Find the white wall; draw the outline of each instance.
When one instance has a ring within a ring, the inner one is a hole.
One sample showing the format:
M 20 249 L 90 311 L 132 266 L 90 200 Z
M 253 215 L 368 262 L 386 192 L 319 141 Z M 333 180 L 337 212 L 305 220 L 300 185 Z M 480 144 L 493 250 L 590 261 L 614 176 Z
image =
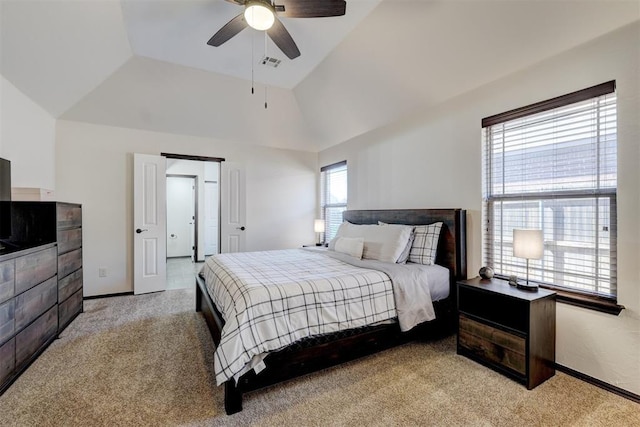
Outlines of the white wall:
M 0 75 L 0 157 L 10 160 L 12 165 L 12 187 L 30 187 L 55 190 L 55 119 L 48 113 L 19 90 L 10 82 Z
M 144 131 L 58 120 L 56 136 L 56 195 L 59 200 L 83 203 L 83 221 L 84 295 L 88 296 L 132 291 L 133 230 L 132 215 L 132 153 L 159 154 L 163 152 L 218 157 L 244 164 L 246 168 L 247 220 L 247 250 L 260 250 L 296 247 L 314 240 L 313 223 L 316 205 L 317 154 L 311 153 L 228 143 L 218 140 Z M 98 278 L 98 267 L 107 268 L 108 277 Z
M 438 106 L 385 128 L 351 140 L 320 153 L 319 164 L 323 165 L 346 159 L 349 173 L 349 209 L 388 208 L 460 207 L 468 210 L 468 276 L 476 276 L 481 263 L 481 118 L 616 79 L 618 94 L 618 302 L 626 307 L 618 317 L 558 303 L 556 359 L 558 363 L 640 395 L 640 209 L 640 52 L 640 22 L 632 25 Z

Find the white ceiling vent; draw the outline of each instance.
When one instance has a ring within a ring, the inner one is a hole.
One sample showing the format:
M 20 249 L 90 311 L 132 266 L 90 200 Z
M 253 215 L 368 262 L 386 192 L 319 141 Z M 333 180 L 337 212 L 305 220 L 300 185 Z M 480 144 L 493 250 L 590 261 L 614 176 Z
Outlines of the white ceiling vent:
M 281 61 L 282 60 L 272 57 L 266 56 L 262 58 L 261 63 L 263 65 L 271 67 L 276 68 L 280 65 Z

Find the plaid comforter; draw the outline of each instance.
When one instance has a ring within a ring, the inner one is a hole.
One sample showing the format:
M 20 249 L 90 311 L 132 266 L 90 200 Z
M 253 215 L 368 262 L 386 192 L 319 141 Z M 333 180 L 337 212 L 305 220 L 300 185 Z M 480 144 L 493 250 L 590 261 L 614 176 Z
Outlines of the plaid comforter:
M 312 251 L 295 249 L 288 250 L 226 254 L 216 255 L 207 259 L 202 271 L 209 293 L 225 320 L 220 343 L 215 351 L 215 373 L 218 386 L 231 378 L 237 378 L 252 368 L 259 372 L 264 366 L 262 360 L 267 352 L 280 349 L 302 338 L 354 328 L 394 318 L 396 314 L 391 280 L 387 274 L 376 270 L 360 268 Z

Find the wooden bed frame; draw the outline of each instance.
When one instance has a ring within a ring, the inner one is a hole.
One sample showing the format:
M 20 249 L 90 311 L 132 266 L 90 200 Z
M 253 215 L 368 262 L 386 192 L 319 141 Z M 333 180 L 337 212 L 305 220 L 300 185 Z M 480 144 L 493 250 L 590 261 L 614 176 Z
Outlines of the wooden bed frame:
M 240 377 L 237 383 L 232 379 L 225 383 L 225 410 L 228 415 L 242 411 L 242 395 L 245 393 L 381 351 L 418 338 L 422 339 L 448 335 L 455 330 L 456 312 L 456 280 L 466 279 L 466 211 L 461 209 L 406 209 L 404 210 L 359 210 L 345 211 L 343 215 L 344 220 L 357 224 L 375 224 L 379 221 L 392 224 L 424 225 L 440 221 L 444 223 L 440 237 L 436 259 L 436 263 L 450 269 L 450 293 L 448 298 L 434 303 L 436 319 L 419 325 L 408 332 L 401 332 L 397 323 L 361 328 L 354 331 L 336 333 L 316 339 L 307 339 L 270 354 L 264 360 L 267 368 L 257 374 L 252 370 Z M 219 344 L 224 323 L 220 314 L 214 305 L 208 293 L 203 279 L 196 275 L 196 311 L 202 312 L 210 331 L 215 345 Z

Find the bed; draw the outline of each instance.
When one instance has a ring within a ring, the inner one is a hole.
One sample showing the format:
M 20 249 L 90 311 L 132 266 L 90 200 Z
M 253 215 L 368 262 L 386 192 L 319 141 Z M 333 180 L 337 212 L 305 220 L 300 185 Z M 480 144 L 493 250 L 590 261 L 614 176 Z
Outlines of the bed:
M 224 376 L 216 365 L 216 375 L 219 383 L 224 380 L 226 413 L 231 414 L 241 411 L 243 394 L 255 390 L 367 355 L 416 339 L 425 339 L 451 334 L 455 329 L 456 281 L 466 278 L 466 211 L 459 209 L 408 209 L 404 210 L 353 210 L 344 212 L 343 219 L 352 224 L 377 224 L 381 222 L 389 224 L 424 225 L 442 222 L 435 258 L 435 264 L 446 268 L 448 291 L 432 303 L 435 319 L 423 322 L 403 333 L 399 320 L 387 315 L 385 308 L 373 314 L 367 313 L 367 317 L 375 322 L 358 323 L 359 319 L 346 327 L 329 333 L 324 329 L 319 329 L 312 336 L 295 339 L 284 347 L 273 351 L 263 352 L 260 358 L 252 360 L 252 369 L 246 369 L 239 375 L 236 369 Z M 222 331 L 225 324 L 223 317 L 213 301 L 221 302 L 218 295 L 211 296 L 215 289 L 208 289 L 203 276 L 196 275 L 196 310 L 203 314 L 210 331 L 217 350 L 223 350 L 225 345 L 229 347 L 228 337 L 223 337 Z M 237 254 L 238 264 L 250 263 L 251 254 Z M 289 273 L 302 275 L 307 273 L 301 270 Z M 238 274 L 252 275 L 240 268 Z M 375 289 L 370 292 L 380 294 L 380 288 Z M 305 265 L 313 263 L 304 261 Z

